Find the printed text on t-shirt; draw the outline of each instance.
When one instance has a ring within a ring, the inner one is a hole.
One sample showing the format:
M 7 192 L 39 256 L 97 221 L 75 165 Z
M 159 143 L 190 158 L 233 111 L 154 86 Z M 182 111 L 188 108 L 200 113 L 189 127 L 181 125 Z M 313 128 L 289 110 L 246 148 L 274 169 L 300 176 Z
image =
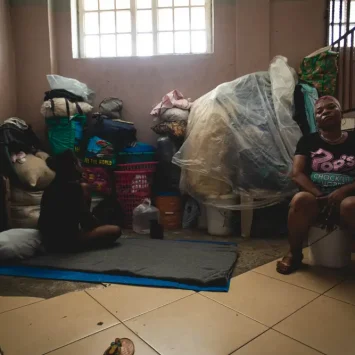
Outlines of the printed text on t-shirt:
M 323 149 L 319 149 L 315 152 L 311 152 L 312 162 L 312 171 L 335 172 L 351 170 L 355 165 L 355 157 L 353 156 L 341 155 L 339 159 L 335 159 L 333 154 Z

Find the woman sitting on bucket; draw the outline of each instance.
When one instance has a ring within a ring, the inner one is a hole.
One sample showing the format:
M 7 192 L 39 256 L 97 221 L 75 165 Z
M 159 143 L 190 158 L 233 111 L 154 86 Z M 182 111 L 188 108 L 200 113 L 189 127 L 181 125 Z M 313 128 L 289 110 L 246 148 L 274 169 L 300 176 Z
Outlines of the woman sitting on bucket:
M 336 98 L 329 96 L 323 96 L 315 104 L 316 120 L 319 132 L 302 137 L 298 143 L 294 159 L 292 175 L 293 180 L 302 190 L 294 196 L 290 206 L 288 221 L 290 252 L 277 264 L 277 272 L 284 274 L 289 274 L 301 267 L 303 256 L 303 242 L 307 237 L 310 226 L 326 211 L 326 219 L 336 219 L 344 227 L 355 232 L 355 132 L 342 132 L 341 127 L 342 117 L 341 106 Z

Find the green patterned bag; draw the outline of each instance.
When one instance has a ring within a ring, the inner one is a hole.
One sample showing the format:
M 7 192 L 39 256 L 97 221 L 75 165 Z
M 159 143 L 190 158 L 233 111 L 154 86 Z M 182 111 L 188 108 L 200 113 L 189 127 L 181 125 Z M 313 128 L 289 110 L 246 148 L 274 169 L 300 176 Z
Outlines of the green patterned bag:
M 338 53 L 329 50 L 329 46 L 321 52 L 315 52 L 312 56 L 312 54 L 304 59 L 301 65 L 299 73 L 300 80 L 304 81 L 314 86 L 318 91 L 320 97 L 322 96 L 329 95 L 334 96 L 336 91 L 337 78 L 338 70 Z

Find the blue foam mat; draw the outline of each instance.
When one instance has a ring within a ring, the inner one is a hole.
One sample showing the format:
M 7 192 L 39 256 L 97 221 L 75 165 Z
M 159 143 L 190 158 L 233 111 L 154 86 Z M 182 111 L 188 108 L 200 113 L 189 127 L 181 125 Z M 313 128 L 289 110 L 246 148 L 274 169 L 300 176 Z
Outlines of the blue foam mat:
M 204 287 L 196 286 L 175 282 L 155 279 L 134 277 L 114 275 L 107 274 L 91 273 L 53 269 L 35 267 L 21 266 L 15 265 L 17 266 L 0 266 L 0 275 L 9 276 L 13 276 L 34 278 L 58 280 L 100 283 L 106 283 L 121 284 L 153 287 L 170 288 L 190 290 L 198 292 L 204 291 L 215 292 L 228 292 L 230 285 L 229 281 L 226 286 L 219 287 Z
M 72 271 L 57 269 L 34 267 L 14 265 L 15 266 L 0 266 L 0 275 L 7 276 L 13 276 L 33 278 L 72 281 L 94 283 L 104 283 L 121 284 L 139 286 L 153 287 L 170 288 L 190 290 L 198 292 L 206 291 L 207 292 L 228 292 L 230 287 L 230 281 L 224 286 L 217 287 L 199 286 L 190 285 L 171 281 L 147 278 L 143 278 L 127 276 L 113 275 L 109 274 L 91 273 L 76 271 Z M 211 244 L 228 245 L 236 245 L 236 243 L 230 242 L 211 241 L 189 240 L 175 240 L 178 242 Z

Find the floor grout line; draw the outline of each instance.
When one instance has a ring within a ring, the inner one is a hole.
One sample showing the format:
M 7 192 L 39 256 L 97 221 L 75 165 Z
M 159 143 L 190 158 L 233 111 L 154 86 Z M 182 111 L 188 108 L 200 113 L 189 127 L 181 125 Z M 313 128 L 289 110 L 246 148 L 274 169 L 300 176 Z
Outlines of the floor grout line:
M 246 343 L 234 350 L 229 354 L 227 355 L 233 355 L 233 354 L 241 349 L 261 336 L 267 332 L 270 331 L 271 328 L 267 329 L 261 333 L 257 336 L 253 338 Z
M 108 312 L 116 319 L 121 323 L 115 325 L 122 325 L 126 327 L 128 329 L 147 345 L 151 348 L 156 352 L 158 352 L 155 349 L 142 338 L 132 330 L 122 321 L 109 310 L 97 300 L 92 296 L 89 293 L 88 296 L 89 296 L 102 307 Z M 159 351 L 158 354 L 160 354 Z
M 201 296 L 206 298 L 211 301 L 217 303 L 217 304 L 222 306 L 245 317 L 266 327 L 271 330 L 272 326 L 266 325 L 263 323 L 249 316 L 226 305 L 215 300 L 210 298 L 210 297 L 201 294 Z
M 307 344 L 300 341 L 294 338 L 275 329 L 271 329 L 276 332 L 277 332 L 277 333 L 282 335 L 299 343 L 323 355 L 327 355 L 328 354 L 324 353 L 321 351 L 308 345 Z
M 315 292 L 313 293 L 322 294 L 317 291 L 312 290 L 308 288 L 293 284 L 293 283 L 278 279 L 278 278 L 268 275 L 262 273 L 257 271 L 251 270 L 251 272 L 253 272 L 259 275 L 261 275 L 272 279 L 275 280 L 285 283 L 289 285 L 292 285 L 308 291 Z
M 273 326 L 272 325 L 272 329 L 276 330 L 274 328 L 282 322 L 286 320 L 307 306 L 314 302 L 318 299 L 324 295 L 320 294 L 318 296 L 309 302 L 308 302 L 297 310 L 291 313 L 289 316 L 278 322 Z
M 110 329 L 118 326 L 122 324 L 123 323 L 118 323 L 120 324 L 115 324 L 104 329 L 102 329 L 97 332 L 95 332 L 86 336 L 85 336 L 82 338 L 75 340 L 57 348 L 43 354 L 43 355 L 47 355 L 52 353 L 58 350 L 62 349 L 66 347 L 74 344 L 88 338 L 100 333 L 101 333 Z
M 330 299 L 335 300 L 342 303 L 353 306 L 354 308 L 355 306 L 355 304 L 351 303 L 347 301 L 341 300 L 337 298 L 323 294 L 322 296 L 326 297 Z
M 5 312 L 0 312 L 0 316 L 6 313 L 7 313 L 20 309 L 31 306 L 32 305 L 33 305 L 44 302 L 48 300 L 51 300 L 49 299 L 44 299 L 31 303 L 18 307 L 8 310 L 4 311 Z M 16 296 L 0 296 L 3 297 L 18 297 Z
M 126 322 L 130 321 L 147 314 L 151 312 L 153 312 L 157 310 L 173 304 L 177 302 L 181 301 L 187 298 L 195 295 L 198 294 L 197 291 L 196 293 L 188 295 L 176 300 L 166 304 L 153 309 L 140 314 L 131 318 L 129 318 L 121 322 Z
M 255 269 L 250 271 L 259 274 L 270 278 L 276 280 L 283 282 L 287 284 L 295 286 L 306 290 L 311 291 L 320 295 L 321 295 L 327 292 L 334 287 L 338 286 L 339 285 L 345 281 L 345 279 L 343 279 L 330 288 L 325 291 L 321 293 L 317 291 L 313 290 L 310 289 L 302 286 L 296 285 L 290 282 L 282 280 L 272 276 L 261 273 L 262 272 L 255 271 Z
M 170 305 L 187 298 L 193 296 L 198 293 L 195 292 L 191 294 L 179 299 L 172 302 L 159 307 L 141 314 L 137 316 L 130 318 L 126 320 L 122 321 L 114 314 L 97 300 L 91 295 L 89 293 L 88 296 L 89 296 L 102 307 L 108 312 L 116 319 L 121 323 L 115 325 L 119 325 L 121 324 L 131 331 L 141 340 L 147 345 L 160 355 L 161 355 L 159 351 L 158 351 L 154 348 L 129 327 L 125 322 L 127 322 L 133 320 L 151 312 L 155 311 L 159 309 Z
M 123 323 L 124 326 L 130 331 L 134 334 L 148 346 L 155 352 L 159 355 L 164 355 L 161 353 L 150 344 L 140 336 L 132 329 L 127 325 Z

